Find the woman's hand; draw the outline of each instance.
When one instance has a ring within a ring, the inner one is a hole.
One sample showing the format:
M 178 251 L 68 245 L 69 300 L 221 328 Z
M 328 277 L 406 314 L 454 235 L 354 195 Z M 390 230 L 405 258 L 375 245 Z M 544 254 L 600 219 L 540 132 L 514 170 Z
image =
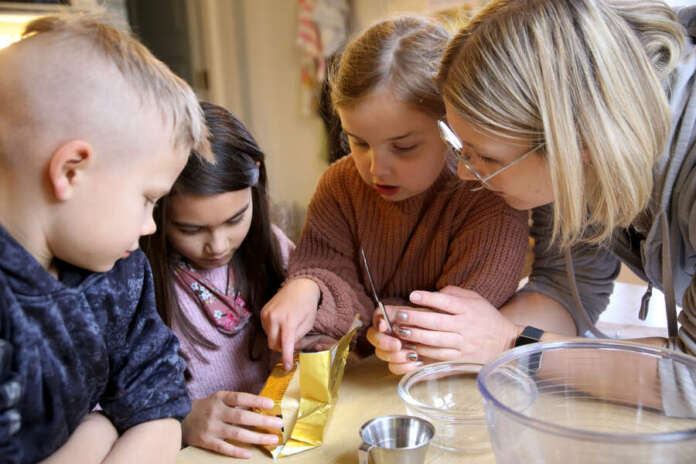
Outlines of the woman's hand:
M 275 445 L 278 441 L 278 437 L 273 434 L 268 434 L 252 431 L 249 427 L 263 427 L 280 430 L 283 425 L 281 418 L 262 415 L 249 410 L 250 408 L 267 409 L 272 408 L 274 403 L 271 399 L 247 393 L 220 391 L 206 398 L 193 401 L 192 410 L 182 423 L 183 439 L 186 444 L 208 449 L 215 452 L 237 458 L 248 458 L 252 456 L 248 449 L 228 443 L 226 439 L 244 443 L 266 445 Z
M 379 358 L 388 362 L 390 371 L 396 374 L 402 374 L 412 370 L 419 366 L 420 362 L 462 360 L 473 362 L 485 363 L 503 351 L 512 347 L 520 331 L 519 327 L 509 321 L 494 307 L 486 300 L 475 292 L 457 287 L 449 286 L 438 292 L 415 291 L 410 294 L 410 301 L 423 308 L 415 308 L 392 306 L 387 307 L 395 332 L 393 336 L 386 334 L 386 323 L 376 314 L 374 324 L 368 331 L 368 340 L 376 347 L 376 354 Z
M 279 290 L 277 294 L 265 305 L 261 312 L 261 322 L 267 336 L 269 348 L 276 351 L 281 351 L 283 363 L 286 370 L 292 369 L 295 344 L 312 329 L 316 316 L 319 300 L 321 293 L 318 285 L 310 279 L 298 278 L 292 280 Z

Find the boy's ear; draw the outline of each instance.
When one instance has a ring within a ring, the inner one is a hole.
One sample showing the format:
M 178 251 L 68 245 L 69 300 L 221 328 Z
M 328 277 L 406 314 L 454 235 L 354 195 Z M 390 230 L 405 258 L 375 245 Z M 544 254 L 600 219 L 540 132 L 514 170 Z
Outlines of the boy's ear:
M 51 188 L 55 197 L 58 201 L 64 201 L 69 199 L 73 196 L 74 189 L 82 180 L 85 174 L 86 170 L 90 165 L 94 155 L 92 146 L 87 142 L 83 140 L 72 140 L 60 146 L 53 154 L 49 162 L 48 174 Z

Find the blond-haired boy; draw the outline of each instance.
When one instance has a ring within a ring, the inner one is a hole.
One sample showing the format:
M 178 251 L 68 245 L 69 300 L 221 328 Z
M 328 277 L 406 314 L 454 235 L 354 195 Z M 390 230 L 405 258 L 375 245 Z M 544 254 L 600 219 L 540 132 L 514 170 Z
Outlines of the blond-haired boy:
M 0 462 L 152 462 L 172 462 L 180 445 L 180 420 L 188 413 L 190 405 L 183 378 L 184 364 L 177 354 L 178 342 L 157 316 L 149 266 L 143 254 L 137 250 L 139 237 L 155 231 L 151 212 L 158 198 L 167 193 L 193 149 L 206 158 L 210 156 L 207 132 L 197 100 L 189 87 L 129 35 L 94 19 L 79 17 L 45 17 L 28 25 L 24 39 L 0 52 L 0 336 Z M 98 403 L 104 412 L 91 413 Z

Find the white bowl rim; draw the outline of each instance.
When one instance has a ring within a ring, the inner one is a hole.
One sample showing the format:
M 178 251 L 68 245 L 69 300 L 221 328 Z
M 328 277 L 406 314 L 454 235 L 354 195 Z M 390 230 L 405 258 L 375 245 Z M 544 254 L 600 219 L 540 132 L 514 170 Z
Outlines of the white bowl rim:
M 619 340 L 589 339 L 572 339 L 568 340 L 528 344 L 506 351 L 482 367 L 477 379 L 477 384 L 484 400 L 484 406 L 487 410 L 486 402 L 489 402 L 506 414 L 511 416 L 518 421 L 541 431 L 568 437 L 597 441 L 628 443 L 664 442 L 673 442 L 696 438 L 696 427 L 678 431 L 657 433 L 632 433 L 628 434 L 599 432 L 588 431 L 560 425 L 524 415 L 507 407 L 494 397 L 488 390 L 485 384 L 485 380 L 491 372 L 500 366 L 512 360 L 537 352 L 545 352 L 562 349 L 586 349 L 590 348 L 636 352 L 675 360 L 690 366 L 696 369 L 696 358 L 669 349 L 654 347 L 634 342 Z

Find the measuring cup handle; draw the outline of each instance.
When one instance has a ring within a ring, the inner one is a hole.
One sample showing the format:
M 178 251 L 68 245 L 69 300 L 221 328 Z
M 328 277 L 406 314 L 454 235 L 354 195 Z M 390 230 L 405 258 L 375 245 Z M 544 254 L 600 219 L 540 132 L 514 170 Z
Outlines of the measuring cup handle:
M 362 442 L 358 450 L 358 452 L 359 464 L 369 464 L 369 460 L 370 450 L 371 450 L 373 446 L 368 444 L 364 442 Z

